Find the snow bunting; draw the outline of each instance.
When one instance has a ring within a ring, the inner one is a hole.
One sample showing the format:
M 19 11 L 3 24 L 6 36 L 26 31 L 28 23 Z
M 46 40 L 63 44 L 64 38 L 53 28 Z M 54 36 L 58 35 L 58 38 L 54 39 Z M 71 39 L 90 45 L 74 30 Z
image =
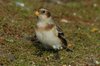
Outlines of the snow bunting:
M 37 38 L 40 43 L 41 41 L 42 46 L 46 49 L 50 49 L 59 50 L 65 48 L 67 48 L 67 42 L 65 38 L 64 34 L 61 29 L 57 26 L 51 16 L 51 13 L 46 9 L 42 8 L 37 11 L 35 13 L 38 19 L 38 22 L 37 22 L 35 30 L 36 34 L 36 38 Z

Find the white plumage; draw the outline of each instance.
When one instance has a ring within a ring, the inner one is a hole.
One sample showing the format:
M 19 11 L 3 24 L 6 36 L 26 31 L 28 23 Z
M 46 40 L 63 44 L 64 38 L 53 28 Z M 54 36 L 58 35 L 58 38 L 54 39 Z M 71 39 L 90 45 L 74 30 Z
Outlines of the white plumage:
M 41 9 L 38 11 L 39 13 L 36 12 L 36 15 L 38 15 L 38 20 L 35 31 L 36 32 L 36 36 L 39 41 L 40 43 L 41 41 L 42 46 L 47 49 L 53 49 L 58 50 L 64 48 L 66 46 L 67 48 L 67 42 L 64 37 L 64 35 L 61 31 L 56 25 L 51 17 L 50 12 L 49 14 L 48 10 L 44 9 Z

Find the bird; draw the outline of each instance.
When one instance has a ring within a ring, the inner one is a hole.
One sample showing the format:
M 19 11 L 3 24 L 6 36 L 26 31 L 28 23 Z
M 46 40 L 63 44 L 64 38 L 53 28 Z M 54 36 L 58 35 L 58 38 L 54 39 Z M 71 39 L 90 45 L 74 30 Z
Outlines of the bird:
M 37 17 L 37 21 L 35 29 L 35 38 L 40 42 L 43 47 L 43 48 L 48 49 L 52 49 L 56 51 L 57 49 L 57 51 L 60 50 L 68 48 L 67 47 L 67 41 L 62 29 L 56 24 L 52 17 L 51 13 L 48 9 L 42 8 L 38 9 L 35 13 L 35 14 Z

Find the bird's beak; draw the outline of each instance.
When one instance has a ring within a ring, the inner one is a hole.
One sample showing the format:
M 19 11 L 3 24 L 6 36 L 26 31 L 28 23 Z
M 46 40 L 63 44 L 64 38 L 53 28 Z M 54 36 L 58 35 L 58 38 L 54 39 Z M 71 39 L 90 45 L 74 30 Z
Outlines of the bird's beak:
M 37 10 L 35 13 L 36 16 L 39 16 L 39 12 Z

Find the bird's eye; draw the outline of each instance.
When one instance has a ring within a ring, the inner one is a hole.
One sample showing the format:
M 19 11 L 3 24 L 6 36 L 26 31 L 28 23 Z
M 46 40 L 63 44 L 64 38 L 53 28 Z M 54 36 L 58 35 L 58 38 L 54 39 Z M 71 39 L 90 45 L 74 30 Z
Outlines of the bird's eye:
M 45 13 L 45 11 L 41 11 L 41 13 Z

